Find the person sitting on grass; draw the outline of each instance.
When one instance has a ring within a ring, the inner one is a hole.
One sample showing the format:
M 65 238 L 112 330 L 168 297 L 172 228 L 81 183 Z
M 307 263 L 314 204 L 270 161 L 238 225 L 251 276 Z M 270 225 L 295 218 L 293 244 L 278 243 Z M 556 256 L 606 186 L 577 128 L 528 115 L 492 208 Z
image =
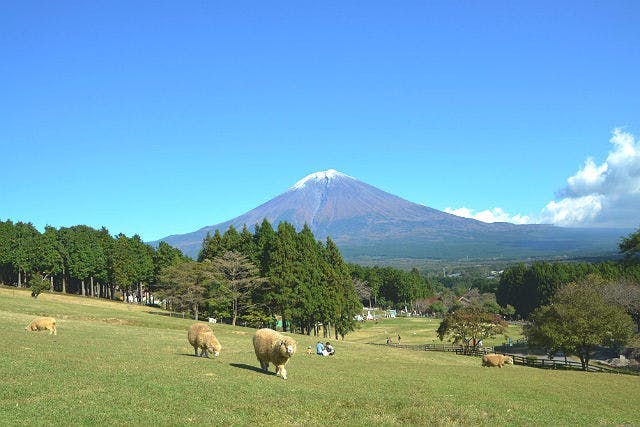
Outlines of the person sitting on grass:
M 317 355 L 326 356 L 328 355 L 328 353 L 325 348 L 321 341 L 317 341 L 319 342 L 316 345 L 316 353 Z
M 330 356 L 335 354 L 335 350 L 334 349 L 330 343 L 331 342 L 326 342 L 325 347 L 325 351 L 326 351 L 329 356 L 330 354 Z

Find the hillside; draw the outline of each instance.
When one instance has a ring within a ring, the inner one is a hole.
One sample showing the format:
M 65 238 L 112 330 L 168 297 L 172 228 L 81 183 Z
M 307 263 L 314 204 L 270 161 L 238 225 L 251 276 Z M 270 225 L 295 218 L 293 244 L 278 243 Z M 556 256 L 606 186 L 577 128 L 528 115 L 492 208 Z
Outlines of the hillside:
M 549 225 L 518 225 L 507 223 L 487 223 L 450 214 L 400 198 L 335 170 L 329 170 L 309 175 L 278 196 L 240 216 L 225 222 L 205 227 L 191 233 L 170 236 L 160 239 L 180 249 L 187 255 L 196 258 L 206 233 L 213 233 L 217 229 L 223 232 L 231 225 L 240 230 L 245 224 L 251 230 L 266 217 L 275 227 L 280 221 L 287 221 L 300 230 L 306 222 L 317 238 L 322 240 L 329 236 L 336 242 L 347 259 L 351 261 L 369 257 L 382 258 L 454 259 L 467 258 L 494 258 L 509 259 L 531 257 L 563 257 L 609 255 L 615 254 L 618 242 L 629 230 L 561 228 Z
M 402 350 L 387 346 L 366 344 L 360 339 L 333 342 L 337 353 L 333 358 L 304 355 L 304 347 L 315 344 L 316 337 L 297 335 L 298 351 L 287 367 L 290 378 L 286 381 L 260 371 L 250 343 L 254 329 L 217 324 L 214 329 L 223 346 L 219 359 L 194 358 L 185 334 L 192 321 L 166 316 L 161 311 L 120 303 L 71 296 L 44 294 L 34 301 L 26 290 L 0 287 L 0 339 L 4 344 L 0 375 L 0 425 L 173 425 L 196 424 L 231 425 L 318 425 L 323 424 L 354 425 L 494 424 L 505 425 L 639 425 L 640 381 L 634 376 L 544 370 L 515 366 L 482 369 L 479 358 L 440 353 Z M 25 325 L 36 315 L 53 315 L 59 319 L 57 336 L 23 330 Z

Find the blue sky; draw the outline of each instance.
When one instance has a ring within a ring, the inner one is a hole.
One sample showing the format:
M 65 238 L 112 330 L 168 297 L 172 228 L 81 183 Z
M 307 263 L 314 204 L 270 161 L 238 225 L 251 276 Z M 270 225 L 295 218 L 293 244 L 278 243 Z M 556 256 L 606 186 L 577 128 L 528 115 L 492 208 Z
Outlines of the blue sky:
M 0 124 L 0 219 L 31 222 L 38 227 L 85 224 L 152 240 L 228 220 L 280 194 L 308 174 L 332 168 L 414 202 L 466 216 L 568 225 L 637 227 L 640 223 L 640 26 L 640 2 L 477 1 L 305 2 L 61 2 L 3 2 L 0 17 Z

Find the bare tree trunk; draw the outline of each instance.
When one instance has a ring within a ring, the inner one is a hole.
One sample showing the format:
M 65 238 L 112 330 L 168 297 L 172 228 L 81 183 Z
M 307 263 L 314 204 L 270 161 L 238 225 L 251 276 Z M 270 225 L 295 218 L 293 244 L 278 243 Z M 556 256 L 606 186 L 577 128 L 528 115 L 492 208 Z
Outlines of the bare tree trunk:
M 21 287 L 21 279 L 22 281 L 21 271 L 19 267 L 18 269 L 18 280 L 17 287 Z
M 81 295 L 84 296 L 85 296 L 85 283 L 84 279 L 82 280 L 81 281 Z
M 238 307 L 237 303 L 237 299 L 233 299 L 233 313 L 232 322 L 232 326 L 236 326 Z

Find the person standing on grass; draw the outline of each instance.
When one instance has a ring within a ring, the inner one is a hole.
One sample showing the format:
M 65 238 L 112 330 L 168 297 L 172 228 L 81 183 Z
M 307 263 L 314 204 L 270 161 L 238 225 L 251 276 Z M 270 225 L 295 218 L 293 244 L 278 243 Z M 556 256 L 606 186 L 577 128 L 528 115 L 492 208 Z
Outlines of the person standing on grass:
M 401 337 L 398 333 L 397 342 L 399 346 L 401 342 Z

